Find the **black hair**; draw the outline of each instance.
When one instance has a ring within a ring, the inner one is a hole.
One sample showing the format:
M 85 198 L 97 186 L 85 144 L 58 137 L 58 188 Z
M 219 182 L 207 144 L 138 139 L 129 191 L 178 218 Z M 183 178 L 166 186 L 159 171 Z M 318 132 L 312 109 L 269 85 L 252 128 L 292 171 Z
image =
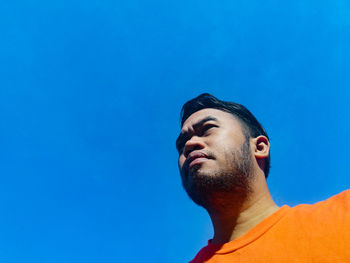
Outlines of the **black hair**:
M 182 108 L 180 115 L 181 123 L 181 127 L 189 116 L 198 111 L 207 108 L 212 108 L 224 111 L 230 113 L 239 119 L 239 121 L 244 125 L 243 129 L 246 136 L 255 138 L 261 135 L 265 136 L 269 139 L 268 135 L 263 127 L 254 116 L 247 108 L 240 104 L 232 102 L 223 101 L 208 93 L 204 93 L 185 103 Z M 270 154 L 265 160 L 265 169 L 264 167 L 265 178 L 267 178 L 269 173 L 270 167 Z

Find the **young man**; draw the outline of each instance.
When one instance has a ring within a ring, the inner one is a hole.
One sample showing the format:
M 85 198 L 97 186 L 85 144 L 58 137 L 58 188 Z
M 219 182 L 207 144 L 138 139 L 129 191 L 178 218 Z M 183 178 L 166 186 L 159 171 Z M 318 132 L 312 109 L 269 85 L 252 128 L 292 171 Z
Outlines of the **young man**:
M 214 236 L 191 262 L 270 262 L 350 262 L 350 191 L 346 191 L 325 201 L 312 205 L 300 205 L 292 208 L 285 206 L 279 208 L 274 202 L 269 192 L 266 181 L 270 165 L 270 147 L 268 135 L 262 126 L 250 112 L 242 105 L 235 103 L 222 101 L 209 94 L 203 94 L 184 104 L 181 113 L 181 131 L 176 143 L 179 154 L 178 163 L 184 188 L 191 199 L 197 204 L 206 209 L 210 216 L 214 230 Z

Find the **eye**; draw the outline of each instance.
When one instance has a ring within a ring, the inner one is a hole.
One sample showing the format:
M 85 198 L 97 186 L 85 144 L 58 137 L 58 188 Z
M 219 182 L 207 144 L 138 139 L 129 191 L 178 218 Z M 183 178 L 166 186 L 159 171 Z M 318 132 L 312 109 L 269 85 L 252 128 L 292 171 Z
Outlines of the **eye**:
M 217 125 L 213 124 L 207 124 L 203 126 L 201 131 L 203 135 L 208 134 L 209 132 L 210 129 L 211 131 L 211 128 L 218 127 Z

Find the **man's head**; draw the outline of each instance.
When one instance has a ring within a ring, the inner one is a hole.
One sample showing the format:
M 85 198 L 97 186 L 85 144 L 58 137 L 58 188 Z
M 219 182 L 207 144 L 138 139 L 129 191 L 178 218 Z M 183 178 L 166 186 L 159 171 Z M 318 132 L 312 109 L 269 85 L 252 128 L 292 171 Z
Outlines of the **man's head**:
M 222 101 L 209 94 L 203 94 L 184 104 L 181 113 L 181 122 L 182 130 L 176 142 L 176 145 L 179 152 L 179 166 L 183 184 L 187 192 L 196 203 L 204 206 L 205 198 L 216 192 L 231 192 L 237 190 L 237 188 L 249 188 L 248 181 L 252 179 L 253 162 L 254 158 L 258 158 L 259 165 L 267 178 L 269 170 L 269 146 L 268 137 L 264 129 L 252 114 L 242 105 L 235 103 Z

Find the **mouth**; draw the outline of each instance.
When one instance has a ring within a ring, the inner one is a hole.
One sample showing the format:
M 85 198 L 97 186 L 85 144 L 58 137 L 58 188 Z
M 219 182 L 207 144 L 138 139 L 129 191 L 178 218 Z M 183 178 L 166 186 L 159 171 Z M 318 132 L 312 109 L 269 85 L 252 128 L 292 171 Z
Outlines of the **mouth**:
M 188 168 L 191 168 L 204 162 L 211 158 L 205 154 L 201 152 L 193 152 L 191 153 L 190 153 L 186 161 Z
M 189 163 L 189 168 L 193 168 L 192 167 L 201 163 L 209 159 L 205 157 L 199 157 L 201 158 L 196 158 Z

